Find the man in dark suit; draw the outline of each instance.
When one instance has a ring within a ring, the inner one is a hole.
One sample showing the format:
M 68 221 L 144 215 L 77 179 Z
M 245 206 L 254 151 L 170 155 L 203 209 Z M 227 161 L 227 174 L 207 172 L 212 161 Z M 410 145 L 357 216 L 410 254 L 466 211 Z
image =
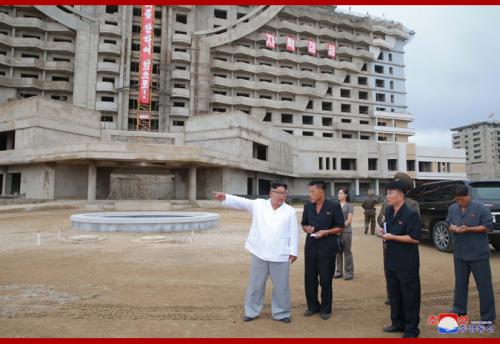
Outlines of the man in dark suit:
M 385 271 L 391 308 L 391 325 L 384 328 L 384 332 L 404 332 L 403 338 L 415 338 L 419 336 L 421 290 L 419 274 L 419 253 L 418 246 L 420 238 L 421 223 L 419 214 L 405 204 L 405 194 L 408 186 L 400 180 L 395 180 L 388 185 L 386 198 L 387 202 L 385 213 L 385 229 L 382 237 L 386 243 L 386 267 Z
M 467 306 L 470 274 L 472 273 L 479 293 L 480 315 L 482 321 L 495 321 L 496 317 L 495 303 L 490 264 L 490 251 L 488 237 L 488 232 L 493 231 L 493 219 L 490 209 L 482 203 L 472 200 L 469 189 L 466 185 L 458 185 L 454 191 L 455 203 L 450 206 L 448 210 L 447 221 L 449 225 L 448 229 L 452 233 L 454 252 L 455 283 L 454 302 L 452 312 L 461 315 L 467 314 Z
M 307 304 L 307 308 L 304 315 L 309 317 L 318 312 L 323 320 L 329 319 L 331 315 L 333 290 L 332 289 L 332 282 L 335 269 L 335 258 L 337 253 L 338 237 L 344 227 L 344 217 L 339 203 L 335 201 L 325 199 L 326 184 L 322 181 L 314 181 L 309 184 L 309 194 L 310 202 L 305 205 L 301 223 L 304 230 L 307 234 L 305 246 L 305 289 Z M 321 285 L 321 304 L 318 300 L 318 285 Z

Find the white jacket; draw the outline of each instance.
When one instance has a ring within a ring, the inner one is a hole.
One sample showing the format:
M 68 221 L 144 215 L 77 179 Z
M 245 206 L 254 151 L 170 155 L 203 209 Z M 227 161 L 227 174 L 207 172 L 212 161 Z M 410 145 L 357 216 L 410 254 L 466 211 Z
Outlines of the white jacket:
M 298 248 L 298 224 L 295 209 L 290 206 L 285 204 L 274 210 L 269 199 L 260 199 L 252 200 L 232 195 L 226 194 L 226 198 L 223 205 L 233 208 L 246 210 L 252 214 L 252 221 L 249 234 L 246 241 L 245 248 L 254 255 L 263 260 L 275 262 L 287 262 L 289 259 L 289 255 L 297 256 Z

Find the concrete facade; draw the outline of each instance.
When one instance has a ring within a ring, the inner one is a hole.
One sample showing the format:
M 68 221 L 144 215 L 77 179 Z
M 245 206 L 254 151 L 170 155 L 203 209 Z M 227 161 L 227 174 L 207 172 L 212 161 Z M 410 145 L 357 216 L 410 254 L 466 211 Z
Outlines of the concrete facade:
M 453 147 L 459 149 L 464 149 L 466 153 L 467 173 L 468 177 L 472 179 L 500 179 L 500 121 L 492 121 L 479 122 L 464 126 L 451 129 L 453 133 Z
M 356 195 L 363 195 L 370 187 L 382 193 L 384 186 L 396 171 L 406 171 L 421 180 L 465 177 L 464 152 L 460 150 L 436 150 L 416 147 L 407 140 L 416 132 L 409 126 L 415 116 L 407 111 L 404 66 L 404 48 L 414 33 L 395 21 L 340 12 L 333 6 L 156 6 L 155 13 L 152 96 L 152 132 L 134 131 L 137 106 L 141 6 L 0 6 L 0 103 L 0 162 L 3 194 L 22 193 L 27 197 L 47 199 L 86 198 L 90 201 L 134 194 L 142 198 L 207 199 L 212 189 L 247 195 L 266 194 L 272 179 L 288 181 L 292 195 L 305 195 L 308 181 L 318 178 L 326 180 L 330 196 L 341 186 L 348 186 Z M 143 192 L 138 186 L 166 182 L 166 189 Z M 296 52 L 285 51 L 286 35 L 296 37 Z M 276 49 L 265 47 L 266 32 L 276 35 Z M 317 53 L 313 57 L 306 51 L 309 40 L 316 41 Z M 337 53 L 335 60 L 327 56 L 328 43 L 335 43 Z

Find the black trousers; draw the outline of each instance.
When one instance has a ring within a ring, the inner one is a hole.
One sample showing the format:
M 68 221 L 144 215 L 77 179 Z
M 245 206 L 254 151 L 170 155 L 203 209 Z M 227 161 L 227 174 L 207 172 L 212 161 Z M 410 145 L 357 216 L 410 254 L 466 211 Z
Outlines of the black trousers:
M 384 241 L 383 246 L 383 258 L 384 274 L 386 278 L 386 287 L 387 299 L 389 299 L 389 290 L 387 278 L 387 266 L 386 261 L 387 263 L 387 255 L 386 244 Z
M 461 314 L 467 314 L 467 309 L 469 282 L 470 273 L 472 272 L 479 294 L 481 320 L 486 321 L 492 321 L 496 319 L 495 303 L 492 282 L 491 270 L 490 266 L 489 259 L 474 261 L 465 261 L 458 259 L 454 259 L 455 277 L 455 286 L 453 310 L 454 311 Z
M 393 326 L 403 329 L 405 333 L 416 335 L 420 333 L 419 327 L 420 317 L 421 288 L 418 268 L 410 270 L 403 271 L 387 269 L 387 285 L 388 287 L 391 311 L 391 320 Z
M 335 256 L 320 259 L 317 257 L 305 254 L 305 291 L 308 309 L 313 312 L 319 312 L 322 314 L 326 314 L 331 313 L 332 307 L 333 291 L 332 282 L 335 269 Z M 318 286 L 321 286 L 321 304 L 318 300 Z

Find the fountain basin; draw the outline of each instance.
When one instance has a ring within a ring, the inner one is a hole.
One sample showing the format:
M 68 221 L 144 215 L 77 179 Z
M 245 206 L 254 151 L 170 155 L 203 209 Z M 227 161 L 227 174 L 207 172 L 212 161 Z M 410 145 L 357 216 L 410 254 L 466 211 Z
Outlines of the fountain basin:
M 74 229 L 87 232 L 122 232 L 155 233 L 203 231 L 218 226 L 220 218 L 218 214 L 202 212 L 152 212 L 142 211 L 140 212 L 107 212 L 97 213 L 75 214 L 70 217 L 71 222 Z

